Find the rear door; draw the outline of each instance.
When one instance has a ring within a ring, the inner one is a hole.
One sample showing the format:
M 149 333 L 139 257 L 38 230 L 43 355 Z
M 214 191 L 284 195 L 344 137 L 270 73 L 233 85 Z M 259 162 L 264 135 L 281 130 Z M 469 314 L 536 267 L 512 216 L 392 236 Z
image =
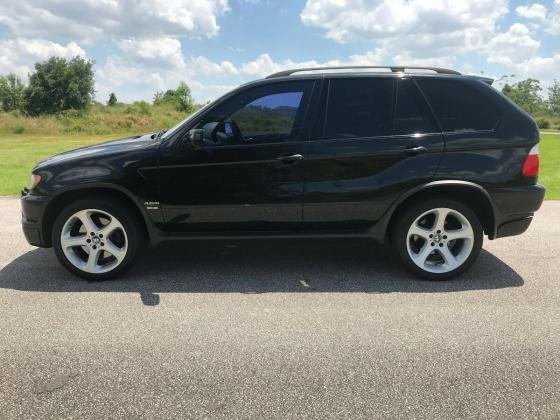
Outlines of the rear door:
M 391 75 L 349 77 L 332 77 L 324 83 L 321 95 L 322 101 L 320 107 L 323 111 L 317 117 L 313 136 L 308 145 L 308 158 L 305 162 L 304 225 L 307 230 L 330 230 L 334 229 L 361 230 L 372 227 L 399 195 L 410 188 L 429 181 L 435 173 L 444 148 L 442 134 L 424 98 L 412 80 L 405 77 L 399 78 Z

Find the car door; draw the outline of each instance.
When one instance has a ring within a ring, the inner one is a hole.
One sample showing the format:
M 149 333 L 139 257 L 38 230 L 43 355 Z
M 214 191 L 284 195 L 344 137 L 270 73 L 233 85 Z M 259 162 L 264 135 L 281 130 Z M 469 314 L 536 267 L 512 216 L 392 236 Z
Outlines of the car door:
M 352 78 L 332 76 L 322 89 L 320 109 L 324 111 L 318 115 L 313 136 L 308 144 L 308 155 L 304 164 L 306 175 L 304 199 L 304 225 L 306 230 L 329 230 L 334 229 L 365 230 L 373 226 L 397 197 L 410 188 L 429 181 L 434 175 L 444 148 L 442 134 L 424 98 L 413 81 L 408 78 L 391 75 L 358 75 Z
M 207 111 L 192 128 L 204 130 L 204 144 L 197 148 L 180 141 L 181 147 L 162 148 L 160 166 L 160 199 L 166 223 L 164 229 L 174 232 L 223 232 L 227 234 L 236 232 L 294 230 L 301 228 L 304 178 L 300 164 L 304 154 L 302 136 L 306 129 L 306 114 L 315 82 L 310 79 L 284 82 L 270 82 L 245 89 Z

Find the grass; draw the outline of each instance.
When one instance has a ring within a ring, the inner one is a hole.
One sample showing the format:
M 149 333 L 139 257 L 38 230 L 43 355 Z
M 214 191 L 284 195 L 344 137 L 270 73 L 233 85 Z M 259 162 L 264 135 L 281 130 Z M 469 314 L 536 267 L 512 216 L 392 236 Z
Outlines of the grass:
M 543 184 L 547 188 L 546 195 L 546 199 L 560 199 L 560 134 L 548 134 L 542 133 L 539 148 L 540 170 L 539 182 Z
M 115 135 L 93 136 L 65 135 L 51 136 L 12 135 L 8 136 L 1 135 L 0 138 L 0 195 L 17 195 L 23 187 L 27 185 L 29 180 L 31 170 L 37 162 L 45 158 L 61 152 L 90 144 L 98 143 L 115 137 Z
M 142 101 L 138 101 L 131 104 L 118 104 L 111 107 L 95 104 L 83 111 L 71 110 L 55 115 L 47 115 L 35 117 L 26 116 L 19 112 L 0 112 L 0 142 L 2 136 L 9 136 L 13 134 L 24 135 L 36 135 L 40 136 L 77 134 L 82 135 L 114 135 L 114 133 L 131 132 L 139 133 L 157 131 L 162 128 L 173 126 L 179 121 L 186 117 L 186 113 L 178 111 L 172 106 L 166 104 L 155 106 Z
M 114 138 L 122 137 L 126 134 L 92 135 L 53 135 L 45 136 L 39 135 L 17 134 L 4 135 L 0 134 L 0 195 L 18 195 L 23 186 L 27 185 L 31 170 L 38 161 L 57 153 Z M 541 137 L 540 150 L 540 162 L 541 166 L 539 181 L 547 187 L 546 199 L 560 199 L 560 134 L 549 134 L 543 133 Z

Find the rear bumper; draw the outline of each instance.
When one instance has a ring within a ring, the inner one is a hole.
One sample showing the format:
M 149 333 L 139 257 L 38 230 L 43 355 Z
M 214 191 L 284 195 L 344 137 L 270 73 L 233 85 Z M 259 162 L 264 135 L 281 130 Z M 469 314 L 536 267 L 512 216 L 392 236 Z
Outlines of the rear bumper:
M 517 235 L 525 232 L 531 223 L 533 214 L 541 207 L 545 194 L 545 187 L 539 184 L 529 186 L 505 188 L 496 189 L 489 192 L 493 200 L 495 209 L 496 226 L 495 233 L 490 239 Z
M 24 235 L 29 244 L 40 247 L 51 247 L 50 238 L 46 237 L 43 228 L 43 217 L 48 200 L 48 198 L 44 196 L 38 196 L 30 194 L 27 190 L 23 190 L 21 197 L 22 217 L 21 222 Z
M 497 228 L 497 232 L 495 238 L 499 238 L 518 235 L 524 233 L 528 228 L 532 220 L 532 217 L 527 217 L 520 219 L 503 223 Z

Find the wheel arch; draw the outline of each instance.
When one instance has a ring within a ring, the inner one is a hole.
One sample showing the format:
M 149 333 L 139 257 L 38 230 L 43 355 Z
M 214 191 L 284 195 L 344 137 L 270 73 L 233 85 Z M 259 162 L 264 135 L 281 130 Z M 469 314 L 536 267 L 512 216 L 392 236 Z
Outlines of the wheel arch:
M 49 202 L 45 210 L 42 220 L 42 229 L 47 246 L 52 246 L 52 230 L 56 217 L 63 208 L 73 201 L 84 198 L 99 197 L 106 199 L 118 200 L 125 204 L 138 220 L 143 228 L 148 240 L 151 240 L 153 235 L 151 224 L 142 208 L 138 203 L 130 192 L 124 188 L 110 184 L 99 184 L 78 185 L 70 187 L 56 193 Z
M 374 229 L 374 235 L 380 242 L 384 242 L 401 214 L 412 204 L 417 202 L 440 197 L 450 198 L 463 203 L 472 209 L 480 220 L 485 234 L 492 240 L 496 237 L 496 229 L 497 211 L 489 194 L 482 186 L 471 182 L 450 180 L 432 182 L 417 187 L 402 195 L 391 207 L 377 224 Z

